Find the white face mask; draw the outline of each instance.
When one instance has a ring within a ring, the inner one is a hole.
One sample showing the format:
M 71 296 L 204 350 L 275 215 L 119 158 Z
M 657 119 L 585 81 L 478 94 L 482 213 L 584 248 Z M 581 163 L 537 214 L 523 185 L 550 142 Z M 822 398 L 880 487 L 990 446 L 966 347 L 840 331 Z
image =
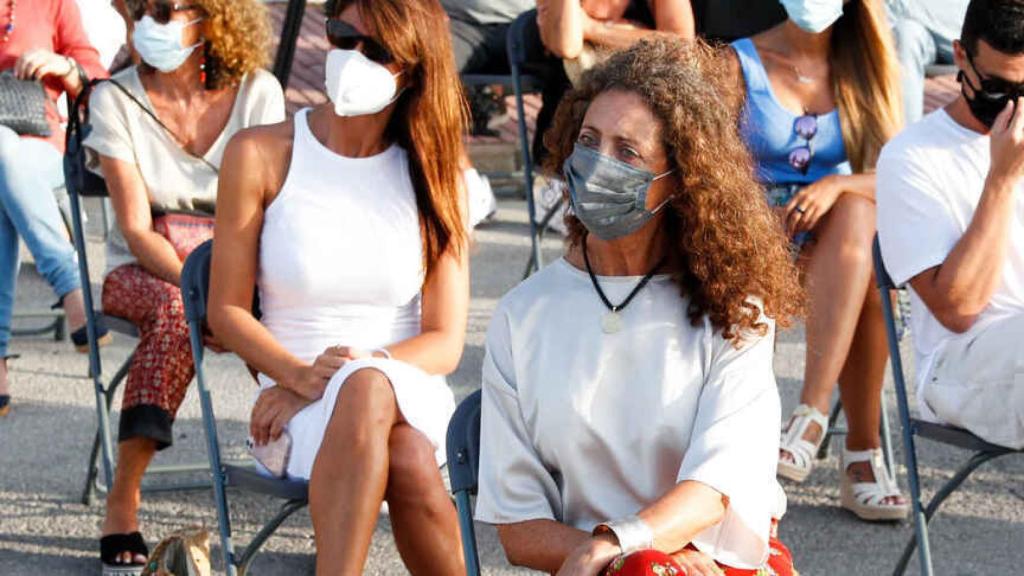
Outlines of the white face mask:
M 175 70 L 180 67 L 191 54 L 196 47 L 200 46 L 202 41 L 191 46 L 182 46 L 182 33 L 185 28 L 202 20 L 198 19 L 188 22 L 172 20 L 165 24 L 159 24 L 148 14 L 135 23 L 132 39 L 135 48 L 145 63 L 162 72 L 167 73 Z
M 837 21 L 843 14 L 843 0 L 780 0 L 791 20 L 802 29 L 808 32 L 816 34 L 825 30 Z
M 401 73 L 394 74 L 384 66 L 369 59 L 357 50 L 332 49 L 328 54 L 325 65 L 326 91 L 334 106 L 335 113 L 339 116 L 355 116 L 373 114 L 379 112 L 395 101 L 399 95 L 395 78 Z

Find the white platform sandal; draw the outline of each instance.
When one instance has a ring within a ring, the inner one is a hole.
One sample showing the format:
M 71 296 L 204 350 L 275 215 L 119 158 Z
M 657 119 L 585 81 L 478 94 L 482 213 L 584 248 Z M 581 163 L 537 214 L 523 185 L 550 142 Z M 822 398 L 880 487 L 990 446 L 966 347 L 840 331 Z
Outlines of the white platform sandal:
M 880 448 L 863 451 L 848 451 L 844 445 L 840 460 L 841 490 L 841 505 L 865 521 L 891 521 L 902 520 L 908 516 L 910 506 L 906 500 L 901 504 L 885 503 L 888 497 L 902 497 L 895 479 L 889 472 L 885 464 L 883 452 Z M 869 462 L 875 482 L 854 482 L 847 472 L 849 465 L 858 462 Z
M 780 450 L 787 452 L 792 456 L 792 462 L 780 456 L 776 475 L 798 483 L 803 482 L 811 472 L 816 454 L 826 434 L 828 426 L 828 417 L 809 405 L 801 404 L 796 407 L 782 431 L 780 445 Z M 820 431 L 817 442 L 810 442 L 803 437 L 811 423 L 818 424 Z

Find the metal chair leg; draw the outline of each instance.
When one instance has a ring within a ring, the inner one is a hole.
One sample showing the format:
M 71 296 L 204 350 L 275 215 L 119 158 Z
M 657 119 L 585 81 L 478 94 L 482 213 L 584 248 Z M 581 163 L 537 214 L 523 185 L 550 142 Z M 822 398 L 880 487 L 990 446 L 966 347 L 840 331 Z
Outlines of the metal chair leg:
M 455 493 L 463 552 L 467 576 L 480 576 L 480 566 L 475 534 L 475 530 L 472 519 L 472 510 L 469 492 L 464 490 Z
M 238 575 L 243 576 L 248 569 L 248 567 L 255 555 L 266 541 L 286 519 L 299 510 L 306 506 L 306 501 L 302 500 L 291 500 L 284 503 L 276 515 L 267 523 L 263 527 L 254 537 L 238 557 L 236 565 L 238 570 Z
M 555 215 L 562 209 L 564 202 L 561 198 L 559 201 L 548 210 L 537 226 L 536 238 L 539 246 L 543 239 L 548 225 Z M 533 272 L 540 268 L 535 266 L 536 260 L 536 254 L 532 253 L 522 277 L 525 280 Z
M 521 83 L 520 72 L 517 66 L 513 65 L 511 69 L 517 114 L 517 122 L 524 173 L 524 181 L 531 239 L 531 250 L 533 266 L 533 271 L 538 271 L 543 264 L 536 214 L 536 209 L 533 192 L 534 177 L 533 170 L 533 162 L 530 152 L 525 114 L 525 108 Z
M 906 546 L 894 572 L 894 576 L 901 576 L 904 572 L 911 556 L 917 546 L 921 547 L 920 555 L 922 566 L 922 574 L 933 575 L 927 532 L 927 525 L 942 504 L 978 467 L 1000 454 L 980 452 L 974 454 L 935 494 L 924 509 L 915 514 L 915 536 L 911 538 Z M 919 506 L 921 500 L 916 500 Z

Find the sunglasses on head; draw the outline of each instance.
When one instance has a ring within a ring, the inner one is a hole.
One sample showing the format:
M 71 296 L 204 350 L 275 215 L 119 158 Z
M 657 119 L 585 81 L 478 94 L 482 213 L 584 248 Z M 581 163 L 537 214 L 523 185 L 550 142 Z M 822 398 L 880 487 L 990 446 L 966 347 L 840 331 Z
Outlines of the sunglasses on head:
M 1020 83 L 1013 83 L 1002 78 L 984 75 L 977 69 L 970 51 L 965 51 L 969 65 L 980 81 L 980 87 L 975 87 L 972 82 L 963 75 L 974 92 L 979 93 L 984 97 L 993 100 L 998 100 L 1006 97 L 1015 98 L 1024 95 L 1024 82 Z
M 326 32 L 328 40 L 334 47 L 344 50 L 358 50 L 369 59 L 379 64 L 385 65 L 394 62 L 394 56 L 374 38 L 363 34 L 353 26 L 339 19 L 326 19 Z
M 143 0 L 135 3 L 133 13 L 133 19 L 137 21 L 148 13 L 157 23 L 166 24 L 170 21 L 174 13 L 202 8 L 198 5 L 172 2 L 165 0 L 158 0 L 152 3 L 151 9 L 149 3 Z

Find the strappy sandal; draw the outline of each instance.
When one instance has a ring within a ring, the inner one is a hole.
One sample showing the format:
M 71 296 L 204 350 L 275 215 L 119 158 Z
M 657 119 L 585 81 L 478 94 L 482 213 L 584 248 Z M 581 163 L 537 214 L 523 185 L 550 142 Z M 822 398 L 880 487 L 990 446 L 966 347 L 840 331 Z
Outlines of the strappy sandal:
M 906 518 L 909 512 L 909 504 L 905 501 L 899 504 L 885 503 L 886 499 L 892 497 L 902 497 L 895 479 L 889 472 L 884 462 L 884 455 L 880 448 L 862 451 L 848 451 L 844 446 L 840 460 L 841 488 L 841 505 L 865 521 L 894 521 Z M 875 482 L 854 482 L 847 471 L 850 464 L 869 461 Z
M 146 556 L 148 562 L 149 551 L 140 532 L 136 531 L 128 534 L 113 534 L 101 537 L 100 542 L 100 554 L 102 565 L 102 576 L 140 576 L 147 562 L 138 563 L 134 561 L 136 555 Z M 132 557 L 132 561 L 126 564 L 118 562 L 118 557 L 128 551 Z
M 780 450 L 787 452 L 792 456 L 792 462 L 782 457 L 781 452 L 778 464 L 777 475 L 797 483 L 803 482 L 811 472 L 816 454 L 826 434 L 828 423 L 828 417 L 809 405 L 801 404 L 796 407 L 782 431 Z M 806 432 L 811 423 L 817 424 L 820 429 L 817 442 L 808 441 L 804 437 Z

